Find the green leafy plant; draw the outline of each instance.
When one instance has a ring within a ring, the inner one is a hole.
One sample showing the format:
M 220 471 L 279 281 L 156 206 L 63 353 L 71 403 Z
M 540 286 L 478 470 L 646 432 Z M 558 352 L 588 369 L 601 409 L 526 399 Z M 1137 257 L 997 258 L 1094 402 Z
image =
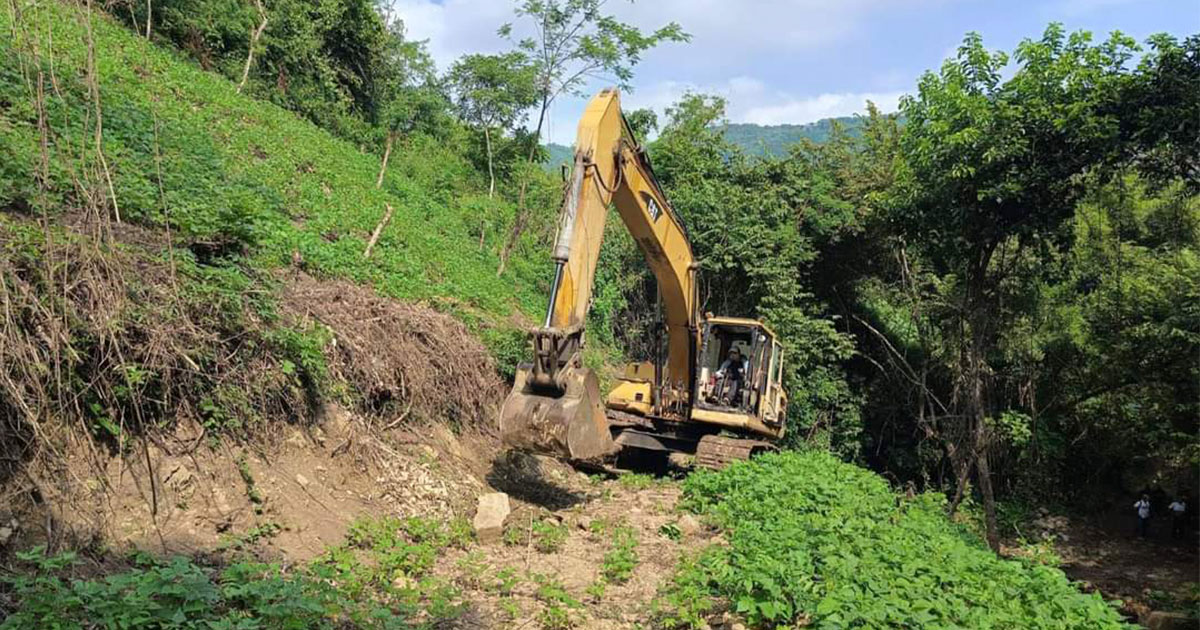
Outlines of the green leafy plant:
M 623 473 L 618 478 L 618 482 L 620 486 L 626 490 L 635 491 L 646 489 L 654 486 L 657 482 L 655 478 L 649 474 L 637 473 Z
M 263 540 L 275 537 L 283 528 L 279 524 L 272 522 L 266 522 L 255 526 L 241 535 L 226 535 L 218 546 L 218 550 L 230 549 L 240 551 L 253 546 Z
M 601 570 L 602 576 L 608 581 L 614 583 L 622 583 L 628 581 L 639 562 L 639 558 L 636 549 L 638 545 L 636 531 L 626 525 L 613 526 L 610 531 L 611 545 L 609 551 L 604 555 Z
M 531 524 L 534 548 L 543 553 L 554 553 L 560 550 L 566 542 L 569 532 L 568 526 L 564 523 L 550 519 L 540 519 Z
M 820 452 L 768 454 L 715 472 L 696 472 L 683 483 L 683 507 L 708 517 L 721 528 L 729 546 L 713 548 L 680 564 L 673 582 L 657 603 L 658 615 L 668 625 L 698 628 L 703 614 L 716 598 L 725 600 L 751 625 L 782 625 L 803 619 L 817 627 L 923 628 L 928 627 L 1026 627 L 1031 619 L 1053 619 L 1056 629 L 1128 629 L 1114 609 L 1097 594 L 1081 594 L 1058 569 L 998 558 L 976 537 L 945 518 L 943 495 L 925 494 L 909 498 L 895 494 L 881 477 Z
M 577 621 L 571 610 L 582 608 L 582 603 L 569 594 L 562 582 L 556 577 L 544 574 L 531 573 L 529 577 L 536 584 L 535 597 L 543 604 L 543 608 L 539 613 L 537 619 L 541 627 L 547 630 L 564 630 L 575 627 Z
M 491 584 L 491 589 L 503 596 L 510 596 L 522 580 L 517 570 L 512 567 L 504 567 L 495 573 L 494 580 Z

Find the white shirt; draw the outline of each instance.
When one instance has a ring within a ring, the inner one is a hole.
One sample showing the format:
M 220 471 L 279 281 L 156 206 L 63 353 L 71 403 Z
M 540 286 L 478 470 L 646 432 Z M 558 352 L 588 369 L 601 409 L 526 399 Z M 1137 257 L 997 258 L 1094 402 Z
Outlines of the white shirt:
M 1177 515 L 1180 515 L 1186 512 L 1186 504 L 1181 501 L 1175 501 L 1169 505 L 1168 509 Z
M 1150 514 L 1150 503 L 1145 500 L 1140 500 L 1134 504 L 1134 505 L 1140 518 L 1149 518 Z
M 731 364 L 730 360 L 726 358 L 716 373 L 716 377 L 723 377 Z M 748 359 L 741 359 L 742 369 L 742 378 L 744 379 L 749 370 L 749 366 Z

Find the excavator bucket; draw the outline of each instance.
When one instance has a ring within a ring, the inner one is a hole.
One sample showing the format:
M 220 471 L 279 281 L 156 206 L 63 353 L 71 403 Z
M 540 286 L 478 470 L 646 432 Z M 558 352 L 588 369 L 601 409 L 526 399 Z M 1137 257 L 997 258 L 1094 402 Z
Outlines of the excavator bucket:
M 592 370 L 584 368 L 572 370 L 562 391 L 539 388 L 533 385 L 531 376 L 532 366 L 523 363 L 518 369 L 513 389 L 502 407 L 500 421 L 501 438 L 505 445 L 511 448 L 564 458 L 579 460 L 597 459 L 614 452 L 617 447 L 611 437 L 603 406 L 598 380 Z

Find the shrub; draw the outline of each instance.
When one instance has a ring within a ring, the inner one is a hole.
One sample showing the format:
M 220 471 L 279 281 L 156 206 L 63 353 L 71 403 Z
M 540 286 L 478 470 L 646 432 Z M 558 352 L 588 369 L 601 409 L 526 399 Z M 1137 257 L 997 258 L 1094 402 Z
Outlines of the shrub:
M 636 548 L 638 544 L 635 530 L 626 525 L 621 525 L 611 528 L 611 546 L 609 551 L 604 555 L 601 574 L 608 582 L 621 583 L 628 581 L 637 565 L 639 560 Z
M 569 532 L 566 524 L 548 519 L 542 519 L 532 523 L 533 546 L 541 553 L 554 553 L 561 549 L 565 543 Z
M 366 600 L 360 600 L 303 571 L 286 571 L 277 565 L 248 562 L 235 563 L 221 570 L 201 566 L 181 556 L 161 561 L 144 558 L 125 571 L 94 579 L 69 579 L 61 575 L 75 563 L 74 555 L 47 556 L 41 548 L 17 555 L 22 562 L 29 564 L 29 571 L 6 580 L 16 600 L 22 604 L 0 624 L 4 630 L 93 627 L 104 628 L 339 628 L 339 620 L 358 627 L 371 628 L 395 627 L 404 621 L 390 610 Z M 258 622 L 248 626 L 248 619 Z
M 1114 609 L 1097 594 L 1081 594 L 1058 569 L 998 558 L 976 537 L 944 517 L 944 496 L 927 493 L 908 500 L 894 493 L 881 477 L 820 452 L 769 454 L 719 472 L 696 472 L 683 483 L 683 507 L 710 516 L 723 530 L 729 546 L 709 549 L 697 559 L 682 563 L 671 586 L 658 602 L 660 618 L 669 625 L 697 628 L 716 597 L 728 600 L 735 611 L 753 624 L 778 625 L 805 619 L 815 628 L 991 628 L 1126 629 Z

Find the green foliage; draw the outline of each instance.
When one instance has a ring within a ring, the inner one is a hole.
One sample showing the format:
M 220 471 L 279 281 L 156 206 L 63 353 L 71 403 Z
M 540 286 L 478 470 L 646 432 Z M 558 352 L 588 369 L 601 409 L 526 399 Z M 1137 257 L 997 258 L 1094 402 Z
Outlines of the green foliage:
M 529 578 L 537 585 L 535 597 L 544 604 L 537 617 L 538 625 L 545 630 L 566 630 L 576 627 L 578 621 L 572 611 L 582 607 L 582 603 L 570 595 L 561 581 L 554 576 L 544 574 L 532 573 Z
M 656 484 L 656 480 L 654 476 L 644 473 L 624 472 L 617 479 L 618 484 L 624 489 L 628 491 L 640 491 L 651 487 Z
M 639 561 L 639 557 L 636 550 L 638 543 L 636 531 L 627 525 L 619 525 L 609 528 L 610 542 L 610 548 L 603 558 L 601 569 L 601 574 L 608 583 L 623 583 L 629 580 Z
M 534 82 L 534 68 L 525 52 L 513 51 L 508 53 L 496 55 L 467 55 L 457 60 L 446 78 L 455 97 L 455 105 L 462 120 L 484 128 L 498 128 L 502 131 L 508 131 L 523 118 L 525 111 L 536 102 L 536 90 Z
M 691 38 L 674 21 L 647 34 L 633 26 L 619 21 L 613 15 L 602 13 L 605 4 L 600 0 L 522 0 L 516 10 L 517 16 L 537 24 L 538 39 L 526 38 L 517 42 L 518 48 L 529 53 L 534 60 L 539 97 L 544 106 L 561 94 L 581 95 L 580 91 L 588 79 L 600 76 L 613 79 L 620 88 L 628 88 L 635 67 L 645 52 L 664 42 L 682 42 Z M 512 26 L 507 24 L 500 28 L 501 35 L 512 36 Z
M 570 530 L 566 524 L 553 519 L 546 518 L 534 521 L 531 526 L 533 545 L 540 553 L 554 553 L 560 550 L 565 543 Z
M 707 297 L 705 309 L 721 315 L 763 318 L 771 325 L 785 347 L 785 383 L 790 397 L 789 420 L 794 441 L 824 431 L 830 446 L 849 456 L 857 455 L 857 400 L 844 376 L 842 364 L 853 354 L 852 338 L 837 329 L 826 308 L 811 289 L 821 282 L 814 263 L 821 252 L 859 231 L 854 205 L 837 195 L 833 169 L 824 153 L 840 149 L 837 144 L 823 150 L 810 144 L 796 149 L 785 159 L 750 159 L 723 137 L 725 103 L 719 99 L 689 94 L 668 111 L 668 121 L 651 151 L 659 177 L 677 209 L 681 212 L 701 267 L 701 295 Z
M 386 24 L 371 0 L 321 0 L 317 2 L 283 0 L 264 3 L 266 27 L 256 47 L 245 91 L 295 112 L 334 133 L 359 142 L 373 136 L 372 125 L 386 120 L 395 110 L 395 104 L 418 92 L 414 86 L 432 80 L 433 64 L 421 43 L 406 40 L 402 23 Z M 236 82 L 242 76 L 252 33 L 262 20 L 255 3 L 232 0 L 169 0 L 151 5 L 131 3 L 112 13 L 137 33 L 144 35 L 148 18 L 154 40 L 170 43 L 207 70 L 215 71 Z
M 874 367 L 868 412 L 872 434 L 890 445 L 875 449 L 888 455 L 885 465 L 905 478 L 934 477 L 948 459 L 920 443 L 935 436 L 947 451 L 955 447 L 995 453 L 996 465 L 975 475 L 988 519 L 996 522 L 990 494 L 1010 493 L 1044 502 L 1100 499 L 1096 486 L 1124 492 L 1145 481 L 1123 476 L 1137 468 L 1124 463 L 1151 455 L 1164 467 L 1168 484 L 1192 484 L 1184 464 L 1196 455 L 1181 437 L 1196 430 L 1195 350 L 1200 344 L 1194 311 L 1197 207 L 1195 187 L 1177 177 L 1183 164 L 1197 160 L 1197 130 L 1168 130 L 1144 116 L 1143 106 L 1169 117 L 1190 115 L 1195 103 L 1177 96 L 1182 85 L 1200 88 L 1193 38 L 1181 43 L 1163 35 L 1154 37 L 1139 64 L 1129 63 L 1141 49 L 1118 32 L 1101 42 L 1053 23 L 1039 38 L 1023 41 L 1010 55 L 985 48 L 979 35 L 968 35 L 955 57 L 921 79 L 918 92 L 901 103 L 905 124 L 894 163 L 894 184 L 874 201 L 880 208 L 879 243 L 896 263 L 871 272 L 878 277 L 853 287 L 862 300 L 860 348 L 888 373 Z M 915 444 L 895 435 L 897 417 L 914 427 Z M 1161 98 L 1148 96 L 1147 84 L 1161 85 Z
M 839 117 L 823 119 L 812 123 L 795 125 L 791 124 L 761 125 L 750 123 L 732 123 L 724 126 L 723 136 L 726 141 L 748 155 L 766 157 L 781 157 L 787 155 L 793 146 L 802 144 L 806 141 L 820 144 L 830 141 L 839 131 L 855 136 L 861 133 L 862 119 L 855 117 Z
M 243 534 L 233 535 L 225 535 L 216 549 L 221 550 L 243 551 L 254 546 L 263 540 L 275 537 L 283 529 L 279 524 L 272 522 L 265 522 L 251 528 Z
M 457 132 L 437 139 L 415 132 L 392 157 L 381 189 L 375 189 L 379 160 L 280 109 L 236 93 L 235 86 L 223 78 L 184 63 L 95 12 L 92 19 L 104 116 L 103 148 L 111 167 L 114 191 L 125 220 L 157 229 L 168 225 L 179 249 L 175 261 L 202 281 L 196 288 L 221 293 L 219 273 L 239 275 L 245 286 L 233 295 L 239 301 L 254 294 L 243 270 L 297 266 L 310 274 L 345 278 L 374 286 L 388 296 L 411 299 L 449 299 L 475 329 L 500 345 L 507 358 L 523 350 L 524 338 L 508 318 L 516 311 L 534 312 L 542 308 L 539 287 L 549 263 L 518 248 L 511 281 L 495 282 L 496 252 L 511 206 L 499 200 L 489 206 L 495 223 L 480 235 L 475 193 L 487 185 L 468 157 L 467 135 Z M 86 35 L 76 5 L 42 4 L 21 13 L 23 22 L 14 25 L 12 11 L 0 14 L 0 28 L 19 35 L 0 44 L 0 99 L 21 105 L 7 111 L 2 144 L 38 163 L 37 115 L 20 67 L 24 62 L 50 75 L 50 58 L 33 59 L 30 50 L 52 51 L 58 89 L 46 99 L 45 119 L 57 141 L 49 146 L 46 191 L 38 192 L 32 171 L 6 163 L 0 176 L 0 200 L 6 208 L 27 207 L 56 216 L 77 192 L 71 173 L 78 169 L 76 149 L 93 131 L 85 113 L 92 109 L 85 83 Z M 314 373 L 296 384 L 302 389 L 325 382 L 316 352 L 321 330 L 304 340 L 284 332 L 271 340 L 292 364 Z M 368 3 L 365 14 L 333 2 L 315 9 L 331 13 L 320 25 L 333 29 L 319 40 L 341 31 L 338 20 L 377 19 Z M 363 259 L 365 241 L 390 203 L 395 211 L 370 259 Z M 289 29 L 296 20 L 271 17 L 271 23 Z M 238 25 L 234 39 L 244 45 L 247 32 Z M 314 111 L 334 111 L 313 100 Z M 180 8 L 179 15 L 203 19 Z
M 882 478 L 820 452 L 770 454 L 714 472 L 698 472 L 685 480 L 683 506 L 713 519 L 724 531 L 728 547 L 714 547 L 680 565 L 674 584 L 659 603 L 660 616 L 676 626 L 695 627 L 715 598 L 724 599 L 751 624 L 787 624 L 803 618 L 814 628 L 1088 628 L 1127 628 L 1114 608 L 1095 594 L 1081 594 L 1058 569 L 997 558 L 973 536 L 946 520 L 942 495 L 925 494 L 908 499 L 893 493 Z
M 400 628 L 419 611 L 405 603 L 359 599 L 341 585 L 331 584 L 318 572 L 255 562 L 237 562 L 220 569 L 203 566 L 181 556 L 159 561 L 144 556 L 130 569 L 95 578 L 70 578 L 67 574 L 76 561 L 70 553 L 51 557 L 40 548 L 17 555 L 26 568 L 6 581 L 18 606 L 0 625 L 5 630 L 87 627 L 122 628 L 165 628 L 202 630 L 268 628 L 336 628 L 348 625 L 363 628 Z

